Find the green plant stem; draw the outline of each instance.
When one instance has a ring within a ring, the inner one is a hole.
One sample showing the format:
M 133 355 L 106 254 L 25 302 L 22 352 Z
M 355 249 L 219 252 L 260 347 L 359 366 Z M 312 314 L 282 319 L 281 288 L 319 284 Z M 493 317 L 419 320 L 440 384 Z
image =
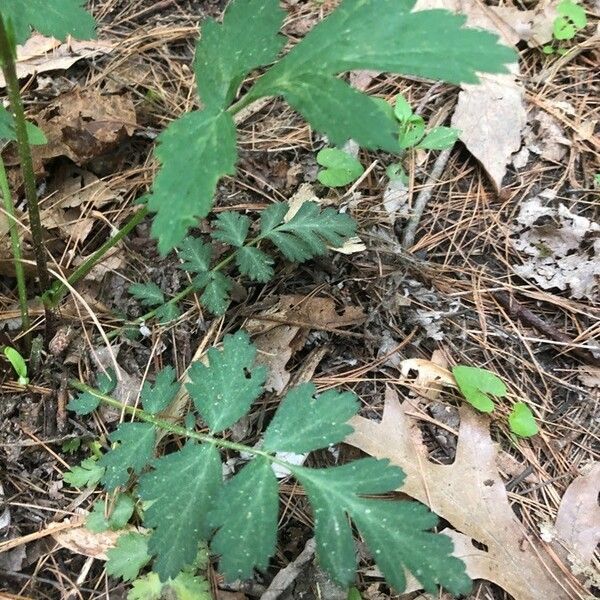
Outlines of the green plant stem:
M 263 457 L 292 471 L 297 467 L 284 461 L 271 454 L 252 447 L 209 435 L 196 432 L 150 414 L 142 409 L 124 404 L 73 377 L 69 382 L 69 386 L 79 391 L 88 393 L 107 405 L 134 417 L 139 420 L 152 424 L 156 427 L 170 433 L 212 444 L 219 447 Z
M 24 341 L 27 353 L 29 353 L 31 342 L 31 336 L 29 330 L 31 326 L 28 309 L 25 276 L 22 260 L 21 240 L 19 234 L 15 211 L 9 186 L 4 162 L 0 154 L 0 191 L 3 197 L 4 207 L 8 217 L 8 225 L 12 248 L 13 259 L 17 284 L 18 295 L 22 324 L 22 329 L 24 332 Z
M 134 216 L 113 236 L 112 236 L 78 267 L 75 270 L 67 279 L 68 284 L 72 286 L 86 276 L 101 259 L 104 255 L 132 231 L 149 213 L 147 206 L 144 206 L 136 212 Z M 60 281 L 56 281 L 48 291 L 43 296 L 44 303 L 52 308 L 56 307 L 68 291 L 69 287 Z
M 49 286 L 50 278 L 47 266 L 45 250 L 33 164 L 30 144 L 28 139 L 24 109 L 20 93 L 20 88 L 16 70 L 14 49 L 10 40 L 2 15 L 0 15 L 0 60 L 7 87 L 11 110 L 14 116 L 18 151 L 24 183 L 25 194 L 27 202 L 30 226 L 40 288 L 45 291 Z

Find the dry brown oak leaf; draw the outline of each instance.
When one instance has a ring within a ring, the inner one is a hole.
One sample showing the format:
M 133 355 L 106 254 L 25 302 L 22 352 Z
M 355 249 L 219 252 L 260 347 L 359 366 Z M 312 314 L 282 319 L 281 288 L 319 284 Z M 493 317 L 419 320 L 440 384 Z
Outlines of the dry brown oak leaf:
M 460 410 L 461 419 L 455 462 L 449 466 L 430 463 L 416 420 L 406 413 L 407 402 L 401 404 L 395 391 L 387 388 L 383 416 L 380 423 L 361 417 L 355 417 L 351 423 L 355 430 L 346 442 L 379 459 L 387 458 L 393 464 L 402 468 L 407 476 L 401 491 L 428 506 L 461 533 L 453 532 L 451 536 L 455 541 L 456 553 L 465 561 L 469 575 L 473 578 L 484 578 L 497 584 L 518 600 L 566 600 L 580 598 L 585 592 L 554 553 L 531 535 L 516 517 L 509 502 L 507 493 L 496 467 L 497 449 L 490 436 L 487 419 L 464 405 Z M 487 551 L 476 549 L 471 539 L 486 545 Z M 465 543 L 471 542 L 470 552 L 465 555 Z

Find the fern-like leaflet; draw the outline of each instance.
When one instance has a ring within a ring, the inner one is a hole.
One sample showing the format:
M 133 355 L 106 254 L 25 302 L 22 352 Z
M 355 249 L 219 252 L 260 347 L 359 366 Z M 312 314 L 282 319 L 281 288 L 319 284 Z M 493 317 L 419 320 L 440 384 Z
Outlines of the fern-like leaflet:
M 439 584 L 456 594 L 467 592 L 471 587 L 462 562 L 451 555 L 452 545 L 450 538 L 429 531 L 438 520 L 425 506 L 414 502 L 386 500 L 379 497 L 401 487 L 404 477 L 402 470 L 370 457 L 332 468 L 316 469 L 290 464 L 280 459 L 279 452 L 305 453 L 338 444 L 353 430 L 348 421 L 360 407 L 353 393 L 330 391 L 319 394 L 311 383 L 290 390 L 271 419 L 259 448 L 233 443 L 221 435 L 248 413 L 252 405 L 262 394 L 266 374 L 264 367 L 254 366 L 256 350 L 246 333 L 225 336 L 221 349 L 210 348 L 205 361 L 192 364 L 187 390 L 194 406 L 183 428 L 152 414 L 174 395 L 173 374 L 169 368 L 158 375 L 156 384 L 145 389 L 146 410 L 121 407 L 141 422 L 121 424 L 111 439 L 119 443 L 105 454 L 99 463 L 107 469 L 102 479 L 107 490 L 130 485 L 135 474 L 137 482 L 131 489 L 144 503 L 143 524 L 151 533 L 142 540 L 126 532 L 118 547 L 130 548 L 139 569 L 152 558 L 153 570 L 163 582 L 173 581 L 193 562 L 199 543 L 208 541 L 212 553 L 220 557 L 219 568 L 228 580 L 250 578 L 254 569 L 265 570 L 276 549 L 278 509 L 278 481 L 272 468 L 275 463 L 289 470 L 304 489 L 314 512 L 318 556 L 321 564 L 337 582 L 348 587 L 355 578 L 356 556 L 350 521 L 354 523 L 390 585 L 401 591 L 406 584 L 405 569 L 409 570 L 431 594 Z M 160 428 L 188 440 L 181 448 L 155 459 L 150 443 Z M 223 482 L 220 447 L 254 456 L 233 477 Z M 132 579 L 136 574 L 119 553 L 109 561 L 108 571 Z M 113 406 L 121 406 L 117 401 L 80 383 L 75 386 Z M 199 433 L 194 424 L 203 423 L 211 433 Z

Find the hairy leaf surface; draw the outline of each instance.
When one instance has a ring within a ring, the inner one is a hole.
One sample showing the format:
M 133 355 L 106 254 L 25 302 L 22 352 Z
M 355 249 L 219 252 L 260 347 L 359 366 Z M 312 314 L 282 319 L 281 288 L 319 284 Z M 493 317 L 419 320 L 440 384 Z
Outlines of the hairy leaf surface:
M 219 432 L 231 426 L 247 413 L 251 405 L 262 392 L 267 370 L 263 367 L 254 367 L 256 349 L 245 332 L 239 330 L 236 334 L 224 336 L 222 351 L 211 347 L 207 353 L 209 367 L 196 361 L 189 370 L 190 383 L 187 384 L 187 388 L 198 411 L 213 432 Z
M 120 442 L 117 446 L 102 456 L 98 462 L 99 466 L 105 467 L 105 472 L 101 481 L 110 492 L 117 487 L 124 485 L 128 482 L 130 475 L 130 470 L 137 474 L 150 462 L 153 456 L 156 437 L 155 429 L 152 424 L 144 423 L 123 423 L 108 437 L 112 443 Z
M 201 241 L 200 239 L 192 237 L 186 237 L 183 241 L 180 247 L 179 257 L 183 260 L 182 268 L 187 271 L 195 273 L 203 273 L 209 271 L 212 255 L 212 246 Z
M 211 543 L 211 550 L 220 556 L 219 569 L 229 581 L 237 579 L 249 579 L 253 574 L 253 569 L 265 570 L 276 547 L 278 504 L 278 485 L 269 460 L 257 456 L 223 487 L 211 519 L 212 524 L 219 528 Z
M 323 469 L 310 469 L 295 466 L 291 470 L 304 487 L 314 511 L 317 545 L 320 563 L 337 582 L 347 586 L 353 582 L 356 566 L 354 544 L 348 518 L 356 525 L 387 581 L 399 591 L 403 591 L 407 582 L 402 567 L 408 568 L 430 594 L 435 594 L 437 586 L 442 585 L 456 595 L 467 593 L 471 587 L 470 580 L 464 571 L 464 564 L 451 555 L 453 547 L 450 538 L 427 531 L 437 524 L 438 518 L 424 506 L 414 502 L 401 502 L 361 497 L 394 491 L 403 483 L 404 475 L 401 469 L 390 466 L 388 461 L 366 458 L 338 467 Z
M 148 208 L 156 214 L 151 231 L 158 240 L 159 249 L 164 255 L 183 240 L 189 228 L 196 224 L 198 219 L 206 216 L 212 207 L 214 194 L 217 183 L 222 176 L 234 173 L 237 156 L 235 126 L 229 113 L 214 110 L 193 111 L 174 121 L 159 137 L 156 155 L 162 164 L 155 180 L 152 193 L 148 200 Z
M 168 365 L 157 374 L 154 385 L 147 381 L 144 384 L 141 391 L 141 399 L 144 410 L 152 414 L 159 413 L 167 408 L 179 390 L 175 369 Z
M 142 305 L 151 307 L 163 304 L 165 302 L 165 298 L 163 292 L 157 284 L 153 282 L 149 282 L 147 283 L 136 283 L 129 286 L 129 293 L 141 302 Z
M 219 452 L 210 444 L 200 445 L 188 442 L 182 450 L 167 455 L 154 461 L 154 470 L 140 477 L 139 494 L 143 500 L 152 502 L 144 514 L 144 525 L 154 529 L 149 541 L 150 554 L 156 555 L 153 570 L 158 573 L 162 581 L 173 578 L 187 565 L 193 562 L 198 552 L 198 544 L 201 538 L 207 536 L 209 532 L 207 517 L 208 512 L 212 507 L 222 479 L 222 470 Z
M 32 28 L 43 34 L 64 41 L 68 35 L 81 40 L 95 39 L 95 23 L 92 16 L 84 8 L 85 0 L 0 0 L 0 11 L 5 21 L 10 19 L 15 35 L 16 44 L 22 44 L 30 37 Z
M 289 391 L 279 406 L 265 433 L 263 447 L 268 452 L 286 452 L 303 453 L 326 447 L 342 440 L 354 430 L 346 422 L 357 413 L 359 406 L 354 394 L 348 392 L 340 393 L 332 389 L 317 396 L 315 384 L 305 383 Z
M 229 296 L 232 286 L 232 282 L 230 278 L 219 272 L 210 272 L 206 277 L 200 276 L 194 280 L 200 288 L 204 287 L 204 291 L 200 299 L 202 304 L 211 312 L 216 315 L 224 314 L 229 304 Z
M 246 246 L 239 249 L 236 253 L 236 263 L 241 273 L 248 276 L 251 280 L 264 283 L 270 281 L 274 275 L 273 264 L 273 259 L 257 248 Z
M 326 253 L 328 245 L 335 247 L 341 247 L 348 238 L 355 234 L 356 224 L 347 214 L 339 213 L 330 207 L 322 210 L 316 202 L 305 202 L 290 220 L 270 230 L 263 236 L 272 241 L 287 258 L 294 261 L 301 262 L 322 254 Z
M 237 212 L 230 211 L 220 212 L 214 223 L 216 228 L 212 235 L 213 238 L 238 248 L 244 244 L 249 231 L 250 221 L 248 217 Z
M 151 558 L 148 552 L 148 535 L 135 532 L 130 532 L 120 535 L 114 548 L 111 548 L 106 552 L 108 560 L 106 564 L 106 569 L 108 574 L 116 577 L 120 577 L 126 581 L 130 581 L 136 578 L 143 567 L 149 562 Z
M 255 68 L 274 61 L 286 40 L 278 34 L 284 15 L 277 0 L 236 0 L 229 5 L 220 25 L 211 19 L 205 21 L 202 26 L 200 40 L 197 47 L 194 65 L 200 96 L 205 105 L 211 107 L 226 108 L 233 99 L 237 89 L 246 75 Z

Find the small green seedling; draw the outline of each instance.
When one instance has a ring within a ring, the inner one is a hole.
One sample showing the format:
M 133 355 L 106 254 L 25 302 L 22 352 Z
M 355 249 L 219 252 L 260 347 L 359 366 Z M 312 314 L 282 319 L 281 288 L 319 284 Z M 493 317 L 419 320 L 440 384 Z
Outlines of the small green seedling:
M 596 188 L 600 188 L 600 173 L 596 173 L 594 177 L 594 184 Z
M 493 373 L 485 369 L 461 365 L 457 365 L 451 369 L 460 391 L 467 401 L 478 410 L 485 413 L 492 413 L 495 407 L 494 403 L 488 394 L 491 394 L 498 397 L 503 397 L 508 393 L 505 385 L 502 380 Z
M 21 385 L 25 385 L 29 384 L 27 364 L 21 354 L 14 348 L 8 346 L 4 348 L 4 354 L 11 364 L 18 378 L 18 383 Z
M 507 395 L 507 389 L 504 383 L 497 375 L 485 369 L 461 365 L 453 367 L 452 372 L 460 392 L 469 403 L 480 412 L 489 413 L 494 412 L 495 404 L 489 395 L 503 397 Z M 521 437 L 530 437 L 538 433 L 537 425 L 529 407 L 524 402 L 516 402 L 509 416 L 508 421 L 510 429 L 513 433 Z
M 432 128 L 428 130 L 425 121 L 422 116 L 414 114 L 408 100 L 400 94 L 395 97 L 394 115 L 399 124 L 398 136 L 400 149 L 405 151 L 418 149 L 433 150 L 444 150 L 452 147 L 458 138 L 460 131 L 454 128 L 442 126 Z M 407 180 L 403 167 L 399 162 L 388 166 L 387 173 L 389 178 Z
M 364 173 L 364 169 L 359 160 L 344 151 L 337 148 L 325 148 L 318 153 L 316 159 L 318 164 L 325 168 L 318 173 L 318 179 L 320 183 L 328 187 L 342 187 L 354 182 Z
M 572 0 L 562 0 L 556 7 L 558 15 L 553 24 L 553 42 L 543 47 L 544 54 L 557 54 L 564 55 L 568 49 L 561 45 L 561 42 L 573 40 L 577 33 L 587 26 L 587 17 L 585 11 L 582 7 Z
M 536 435 L 539 431 L 539 430 L 534 417 L 529 407 L 524 402 L 517 402 L 514 406 L 508 418 L 509 426 L 512 432 L 521 437 L 530 437 Z

